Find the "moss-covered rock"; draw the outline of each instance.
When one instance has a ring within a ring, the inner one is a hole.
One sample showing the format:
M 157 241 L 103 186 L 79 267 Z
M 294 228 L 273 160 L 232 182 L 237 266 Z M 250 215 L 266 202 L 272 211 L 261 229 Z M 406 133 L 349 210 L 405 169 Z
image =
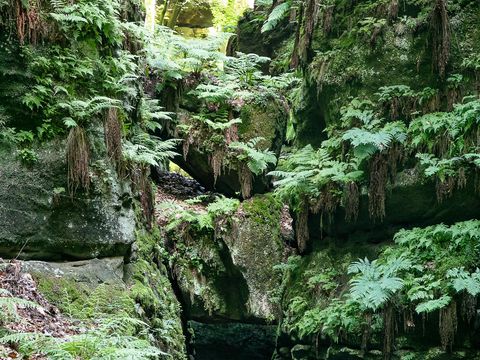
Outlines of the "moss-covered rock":
M 260 149 L 267 149 L 272 151 L 278 156 L 280 153 L 285 138 L 288 113 L 285 103 L 282 99 L 275 99 L 269 98 L 259 102 L 254 102 L 246 104 L 242 107 L 239 116 L 242 121 L 238 129 L 239 140 L 245 142 L 257 137 L 262 137 L 266 139 L 259 144 Z M 209 160 L 209 154 L 201 149 L 197 149 L 192 145 L 189 149 L 187 158 L 178 157 L 174 160 L 194 178 L 208 189 L 217 191 L 228 196 L 237 196 L 241 189 L 238 169 L 226 167 L 215 182 L 213 170 Z M 270 182 L 265 175 L 256 176 L 254 175 L 252 193 L 262 193 L 270 188 Z M 183 109 L 178 117 L 187 121 L 194 114 Z
M 161 261 L 162 253 L 160 233 L 155 227 L 152 232 L 138 231 L 136 235 L 136 241 L 132 258 L 125 270 L 127 284 L 129 288 L 129 294 L 136 304 L 136 313 L 150 325 L 155 342 L 159 348 L 168 353 L 175 360 L 186 360 L 186 342 L 182 319 L 182 311 L 169 278 L 167 270 Z
M 475 92 L 476 83 L 475 76 L 464 61 L 480 51 L 478 30 L 480 22 L 478 3 L 455 1 L 448 5 L 450 30 L 457 40 L 450 45 L 445 74 L 441 74 L 436 59 L 432 36 L 434 26 L 431 14 L 433 6 L 430 2 L 421 3 L 410 1 L 397 8 L 397 13 L 391 14 L 385 2 L 378 2 L 351 4 L 341 1 L 335 1 L 320 12 L 317 24 L 313 31 L 311 48 L 307 50 L 308 56 L 303 65 L 304 76 L 303 95 L 299 98 L 295 107 L 297 120 L 297 141 L 299 145 L 319 145 L 325 138 L 324 130 L 328 126 L 341 121 L 340 110 L 353 98 L 377 100 L 380 87 L 405 85 L 416 91 L 421 91 L 425 88 L 437 89 L 441 100 L 438 110 L 448 108 L 452 97 L 448 77 L 454 74 L 463 74 L 461 89 L 463 94 Z
M 274 270 L 274 266 L 283 263 L 285 248 L 281 230 L 281 220 L 282 206 L 270 195 L 255 197 L 243 203 L 240 208 L 232 225 L 233 231 L 224 237 L 232 258 L 233 264 L 240 269 L 249 289 L 248 308 L 249 313 L 255 317 L 270 320 L 275 320 L 279 316 L 278 308 L 273 302 L 274 293 L 281 281 L 280 273 Z
M 55 263 L 36 261 L 22 261 L 23 270 L 31 273 L 37 282 L 40 292 L 66 315 L 87 322 L 106 317 L 136 317 L 149 324 L 151 341 L 175 360 L 186 360 L 186 343 L 182 327 L 181 310 L 168 277 L 167 271 L 163 264 L 155 260 L 159 250 L 158 245 L 159 241 L 158 232 L 148 233 L 139 231 L 136 237 L 136 251 L 131 263 L 124 265 L 124 258 L 107 258 L 84 261 Z
M 0 256 L 8 258 L 18 256 L 25 259 L 55 260 L 66 259 L 89 259 L 108 256 L 126 256 L 134 239 L 135 220 L 131 204 L 130 186 L 118 180 L 115 172 L 99 159 L 92 167 L 92 175 L 93 185 L 89 193 L 79 191 L 71 198 L 67 193 L 67 172 L 64 154 L 64 141 L 57 141 L 43 145 L 35 151 L 39 159 L 30 165 L 23 164 L 17 157 L 16 150 L 9 147 L 0 147 Z
M 274 266 L 281 263 L 284 258 L 285 248 L 283 234 L 281 230 L 281 215 L 284 208 L 270 195 L 255 197 L 242 203 L 236 212 L 226 218 L 218 218 L 214 229 L 191 230 L 173 240 L 171 257 L 176 280 L 180 287 L 187 317 L 201 322 L 224 321 L 274 321 L 279 316 L 278 309 L 273 300 L 281 281 L 281 274 L 274 271 Z
M 386 195 L 385 208 L 386 215 L 383 221 L 373 221 L 370 217 L 368 209 L 368 195 L 364 194 L 361 196 L 358 220 L 350 223 L 345 221 L 345 214 L 342 208 L 338 211 L 331 224 L 325 219 L 322 227 L 319 215 L 310 214 L 309 221 L 310 235 L 314 241 L 320 241 L 321 234 L 333 236 L 339 244 L 346 241 L 369 242 L 377 243 L 390 240 L 395 232 L 402 228 L 422 227 L 439 223 L 451 224 L 455 222 L 467 220 L 480 217 L 480 204 L 479 199 L 480 195 L 476 191 L 473 177 L 469 179 L 465 188 L 461 189 L 455 189 L 450 197 L 441 202 L 437 201 L 436 186 L 432 180 L 423 180 L 416 170 L 410 169 L 398 174 L 396 183 L 389 188 Z

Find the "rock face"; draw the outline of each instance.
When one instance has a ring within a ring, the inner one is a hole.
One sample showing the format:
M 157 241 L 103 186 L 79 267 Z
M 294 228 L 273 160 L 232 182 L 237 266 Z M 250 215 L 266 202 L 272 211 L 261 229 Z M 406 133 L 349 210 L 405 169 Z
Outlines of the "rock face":
M 71 259 L 86 259 L 109 256 L 123 256 L 127 254 L 134 239 L 135 222 L 129 187 L 119 182 L 109 169 L 98 162 L 95 170 L 93 186 L 89 195 L 78 192 L 72 200 L 65 192 L 67 171 L 63 154 L 64 143 L 55 142 L 38 149 L 38 162 L 28 167 L 17 160 L 14 150 L 0 147 L 0 256 L 8 258 L 18 256 L 24 259 L 50 260 Z
M 284 261 L 286 249 L 281 227 L 282 207 L 270 196 L 256 196 L 242 204 L 230 220 L 215 231 L 206 231 L 190 233 L 188 237 L 196 240 L 184 239 L 185 254 L 195 254 L 201 263 L 195 267 L 183 265 L 188 259 L 177 260 L 174 268 L 181 291 L 187 317 L 193 320 L 207 322 L 226 322 L 230 321 L 261 322 L 274 321 L 278 316 L 278 309 L 273 301 L 281 282 L 281 275 L 274 270 L 274 266 L 280 264 Z M 186 256 L 178 252 L 181 257 Z
M 243 203 L 237 214 L 233 224 L 233 230 L 230 235 L 225 235 L 225 242 L 228 247 L 234 265 L 239 268 L 248 286 L 249 294 L 246 308 L 251 316 L 260 319 L 272 320 L 277 318 L 279 309 L 272 301 L 281 282 L 280 274 L 274 270 L 274 266 L 281 264 L 284 260 L 286 248 L 281 226 L 282 217 L 285 211 L 269 196 L 259 196 Z
M 273 268 L 283 263 L 290 249 L 284 244 L 292 238 L 291 220 L 286 209 L 270 195 L 258 195 L 241 203 L 235 212 L 225 217 L 217 216 L 214 220 L 214 229 L 207 227 L 197 227 L 192 223 L 166 232 L 167 244 L 172 262 L 171 268 L 174 280 L 178 287 L 178 294 L 183 307 L 185 317 L 190 320 L 189 325 L 193 329 L 192 346 L 198 359 L 270 359 L 273 352 L 275 324 L 279 317 L 278 298 L 282 280 L 281 274 Z M 169 204 L 182 206 L 183 210 L 177 208 L 174 214 L 179 215 L 186 211 L 191 213 L 193 217 L 206 215 L 206 209 L 201 205 L 193 205 L 181 201 L 169 199 Z M 177 193 L 183 188 L 184 180 L 176 191 L 171 184 L 159 190 L 158 198 L 168 199 L 162 191 L 166 190 L 171 193 Z M 157 214 L 163 224 L 161 209 Z M 181 191 L 185 196 L 190 192 Z
M 180 27 L 202 29 L 209 28 L 213 26 L 213 20 L 214 18 L 211 7 L 210 2 L 203 0 L 204 1 L 189 2 L 182 10 L 178 18 L 177 22 L 177 26 Z
M 374 221 L 369 217 L 368 204 L 368 196 L 363 194 L 360 198 L 360 207 L 357 221 L 349 223 L 345 221 L 345 216 L 343 209 L 337 212 L 332 223 L 325 226 L 323 230 L 320 229 L 320 215 L 309 215 L 309 226 L 311 238 L 315 241 L 320 241 L 320 233 L 333 237 L 340 242 L 352 241 L 378 243 L 384 241 L 389 241 L 399 229 L 404 228 L 423 227 L 439 223 L 452 224 L 456 222 L 480 217 L 480 195 L 475 189 L 473 178 L 469 179 L 465 188 L 454 190 L 450 197 L 441 202 L 437 200 L 435 185 L 433 181 L 423 181 L 415 169 L 409 169 L 398 174 L 396 183 L 387 190 L 385 206 L 386 217 L 381 221 Z
M 279 100 L 270 99 L 266 104 L 245 104 L 240 112 L 239 117 L 242 121 L 238 128 L 239 140 L 245 142 L 257 137 L 261 137 L 265 138 L 264 147 L 272 151 L 278 156 L 281 150 L 285 137 L 288 113 L 283 102 Z M 208 189 L 217 191 L 228 196 L 237 196 L 241 188 L 237 169 L 230 169 L 227 167 L 218 178 L 216 182 L 214 180 L 213 170 L 209 162 L 209 155 L 191 146 L 188 152 L 186 160 L 181 157 L 176 158 L 175 161 L 193 177 Z M 269 180 L 266 176 L 263 175 L 254 177 L 252 193 L 263 193 L 270 188 Z M 189 111 L 182 110 L 179 118 L 187 118 L 192 115 Z

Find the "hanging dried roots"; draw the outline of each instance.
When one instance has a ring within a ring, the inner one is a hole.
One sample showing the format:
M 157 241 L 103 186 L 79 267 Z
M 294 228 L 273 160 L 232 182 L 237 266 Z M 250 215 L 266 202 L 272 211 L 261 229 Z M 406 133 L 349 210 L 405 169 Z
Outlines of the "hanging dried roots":
M 325 7 L 323 14 L 323 30 L 325 34 L 329 34 L 332 28 L 333 20 L 334 6 L 330 6 L 326 8 Z
M 383 360 L 390 360 L 392 355 L 395 337 L 395 324 L 394 311 L 393 306 L 390 305 L 385 308 L 383 312 L 384 327 Z
M 214 187 L 216 184 L 216 182 L 218 178 L 221 174 L 222 167 L 223 165 L 224 151 L 222 150 L 215 150 L 210 156 L 209 162 L 211 167 L 213 171 L 214 181 Z
M 447 0 L 436 0 L 435 5 L 430 15 L 431 36 L 433 53 L 432 57 L 434 69 L 436 68 L 441 78 L 443 78 L 445 74 L 450 55 L 451 37 L 449 19 L 447 9 Z
M 456 304 L 453 300 L 447 307 L 440 309 L 439 320 L 439 330 L 442 348 L 442 349 L 451 353 L 457 328 L 457 319 Z
M 406 334 L 407 333 L 410 331 L 415 329 L 415 325 L 413 311 L 410 309 L 403 311 L 403 330 Z
M 152 187 L 149 175 L 150 170 L 148 166 L 136 166 L 130 170 L 130 178 L 132 182 L 133 190 L 139 197 L 142 210 L 146 224 L 147 228 L 150 229 L 151 227 L 154 215 L 154 196 Z
M 122 132 L 120 120 L 118 118 L 118 110 L 115 108 L 110 108 L 107 113 L 106 118 L 104 122 L 104 130 L 105 142 L 107 150 L 108 157 L 116 164 L 117 168 L 120 166 L 122 158 Z
M 249 168 L 248 168 L 247 164 L 241 164 L 238 172 L 239 180 L 241 188 L 241 192 L 243 199 L 251 198 L 251 194 L 253 186 L 253 175 Z
M 387 157 L 388 171 L 389 175 L 389 179 L 392 184 L 395 183 L 397 172 L 398 166 L 402 164 L 404 160 L 404 149 L 402 145 L 398 143 L 394 143 L 389 147 Z
M 476 313 L 477 303 L 477 297 L 469 294 L 465 294 L 462 299 L 461 310 L 462 317 L 469 325 L 474 318 Z
M 398 17 L 399 9 L 399 1 L 397 0 L 391 0 L 388 7 L 388 15 L 389 19 L 394 19 Z
M 370 174 L 369 197 L 369 214 L 372 219 L 381 221 L 385 216 L 385 208 L 386 186 L 388 178 L 388 166 L 387 162 L 382 154 L 378 153 L 372 158 L 370 166 Z
M 359 208 L 360 192 L 357 183 L 352 181 L 347 184 L 345 188 L 344 195 L 345 219 L 348 222 L 354 222 L 358 219 Z
M 321 218 L 322 220 L 324 215 L 327 215 L 330 223 L 332 222 L 332 218 L 341 200 L 338 189 L 337 185 L 333 182 L 329 182 L 321 192 L 319 197 L 315 203 L 311 204 L 311 211 L 315 214 L 321 213 Z
M 436 194 L 438 203 L 443 203 L 444 200 L 452 196 L 455 186 L 455 178 L 451 176 L 447 176 L 444 180 L 437 179 L 436 188 Z
M 90 184 L 90 180 L 88 168 L 89 160 L 89 152 L 87 139 L 85 131 L 82 127 L 76 127 L 71 129 L 67 139 L 66 159 L 68 171 L 68 187 L 70 195 L 73 196 L 79 187 L 88 190 Z
M 465 188 L 467 184 L 467 180 L 466 171 L 465 167 L 460 167 L 458 171 L 457 180 L 457 188 L 459 189 L 463 189 Z
M 366 353 L 368 346 L 368 344 L 370 340 L 372 328 L 372 314 L 370 313 L 366 313 L 365 316 L 365 323 L 363 329 L 361 345 L 361 349 L 363 353 Z
M 24 1 L 20 0 L 15 0 L 15 13 L 14 15 L 16 23 L 16 31 L 19 42 L 23 45 L 27 40 L 31 45 L 36 45 L 43 32 L 46 30 L 41 22 L 39 11 L 40 5 L 39 7 L 38 1 L 27 1 L 28 6 L 24 5 Z
M 300 254 L 304 254 L 307 248 L 309 239 L 308 220 L 309 209 L 308 204 L 305 200 L 300 206 L 300 210 L 297 212 L 297 216 L 295 224 L 295 230 L 297 241 L 298 249 Z
M 233 142 L 235 142 L 239 140 L 238 131 L 238 126 L 239 125 L 235 124 L 225 130 L 225 136 L 224 134 L 226 144 L 228 145 Z
M 306 5 L 304 9 L 303 17 L 304 21 L 303 26 L 303 32 L 299 40 L 298 53 L 299 51 L 299 57 L 303 64 L 306 64 L 308 60 L 308 55 L 310 50 L 317 19 L 318 6 L 315 0 L 308 0 Z
M 183 157 L 186 162 L 190 148 L 190 146 L 195 144 L 195 138 L 194 134 L 190 131 L 189 132 L 186 137 L 187 138 L 184 138 L 182 146 L 183 153 Z

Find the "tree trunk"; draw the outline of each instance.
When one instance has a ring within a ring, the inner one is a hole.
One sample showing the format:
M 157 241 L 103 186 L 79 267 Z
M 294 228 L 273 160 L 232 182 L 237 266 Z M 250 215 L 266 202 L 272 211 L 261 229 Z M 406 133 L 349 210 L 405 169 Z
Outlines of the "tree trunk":
M 174 29 L 183 6 L 183 1 L 178 0 L 174 3 L 173 8 L 173 10 L 170 18 L 168 22 L 168 27 L 172 29 Z
M 292 53 L 292 57 L 290 63 L 290 67 L 291 69 L 295 69 L 298 67 L 299 63 L 299 56 L 298 49 L 299 45 L 301 28 L 303 19 L 303 3 L 301 3 L 299 7 L 298 16 L 298 20 L 296 32 L 295 37 L 294 47 Z
M 394 311 L 393 306 L 389 304 L 386 307 L 383 312 L 384 323 L 384 327 L 383 360 L 390 360 L 392 355 L 395 337 L 395 324 Z
M 161 15 L 159 21 L 160 25 L 164 25 L 165 17 L 165 16 L 167 12 L 169 4 L 170 6 L 170 1 L 168 0 L 164 0 L 164 4 Z

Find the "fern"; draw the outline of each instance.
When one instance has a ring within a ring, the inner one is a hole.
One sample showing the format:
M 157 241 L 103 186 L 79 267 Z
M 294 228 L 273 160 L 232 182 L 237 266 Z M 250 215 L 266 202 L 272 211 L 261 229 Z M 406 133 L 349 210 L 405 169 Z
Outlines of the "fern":
M 354 128 L 346 131 L 343 136 L 342 139 L 350 142 L 354 149 L 354 155 L 360 160 L 367 158 L 374 154 L 376 152 L 381 152 L 389 148 L 394 142 L 402 144 L 406 141 L 406 130 L 405 125 L 401 122 L 394 122 L 392 123 L 388 123 L 382 128 L 374 131 L 360 128 Z
M 238 153 L 235 157 L 242 162 L 246 162 L 250 171 L 256 175 L 262 174 L 268 167 L 268 166 L 276 163 L 277 159 L 275 155 L 272 151 L 266 150 L 258 150 L 255 148 L 260 140 L 264 140 L 264 138 L 258 137 L 250 140 L 246 143 L 238 142 L 234 142 L 229 145 L 230 149 L 236 150 Z
M 477 268 L 474 272 L 470 274 L 463 268 L 454 268 L 447 271 L 447 277 L 452 280 L 452 285 L 456 292 L 460 293 L 464 291 L 472 296 L 477 296 L 480 292 L 480 269 Z
M 358 170 L 355 165 L 334 160 L 331 157 L 325 149 L 314 150 L 311 144 L 292 153 L 286 158 L 280 159 L 278 169 L 268 173 L 275 178 L 274 184 L 276 188 L 276 192 L 280 197 L 289 202 L 294 206 L 298 206 L 302 197 L 305 196 L 311 199 L 315 199 L 319 197 L 321 190 L 329 183 L 333 181 L 341 184 L 358 180 L 363 176 L 363 172 Z
M 64 124 L 68 127 L 84 126 L 86 122 L 90 120 L 104 110 L 112 108 L 119 108 L 121 105 L 121 101 L 103 96 L 97 96 L 87 100 L 73 100 L 66 102 L 62 102 L 58 103 L 57 107 L 67 112 L 69 116 L 64 117 Z
M 271 12 L 263 25 L 261 29 L 262 34 L 263 33 L 271 31 L 277 27 L 279 23 L 283 20 L 289 11 L 291 7 L 291 5 L 289 2 L 285 2 L 276 6 Z
M 168 354 L 151 345 L 148 341 L 141 338 L 147 329 L 147 325 L 139 320 L 128 317 L 118 317 L 100 319 L 99 326 L 91 330 L 84 334 L 69 336 L 62 339 L 36 333 L 18 333 L 8 334 L 0 338 L 0 343 L 15 343 L 20 345 L 19 349 L 20 353 L 31 355 L 36 354 L 41 354 L 46 356 L 50 359 L 60 359 L 64 360 L 82 358 L 95 360 L 106 359 L 156 359 L 159 355 L 168 356 Z M 133 335 L 132 330 L 132 325 L 140 331 L 135 330 L 137 335 Z
M 447 295 L 444 295 L 440 297 L 441 298 L 426 301 L 419 304 L 415 307 L 415 311 L 418 313 L 430 313 L 441 309 L 444 308 L 449 305 L 451 301 L 451 297 Z
M 17 310 L 20 307 L 25 308 L 36 309 L 40 311 L 44 311 L 42 307 L 34 302 L 13 296 L 9 291 L 0 288 L 0 309 L 2 310 L 0 313 L 0 322 L 8 321 L 13 319 L 18 321 L 19 317 Z
M 125 141 L 123 148 L 123 154 L 125 159 L 129 162 L 143 165 L 162 166 L 174 157 L 178 155 L 174 150 L 175 150 L 179 140 L 173 139 L 163 141 L 158 138 L 143 132 L 135 134 L 130 140 Z
M 397 276 L 400 272 L 408 269 L 411 265 L 410 261 L 400 258 L 393 262 L 386 265 L 379 265 L 376 260 L 370 262 L 366 257 L 364 260 L 360 259 L 349 266 L 348 272 L 352 274 L 359 274 L 350 281 L 351 286 L 350 290 L 350 294 L 353 300 L 358 302 L 364 309 L 376 311 L 389 301 L 392 297 L 403 288 L 404 282 L 401 278 Z

